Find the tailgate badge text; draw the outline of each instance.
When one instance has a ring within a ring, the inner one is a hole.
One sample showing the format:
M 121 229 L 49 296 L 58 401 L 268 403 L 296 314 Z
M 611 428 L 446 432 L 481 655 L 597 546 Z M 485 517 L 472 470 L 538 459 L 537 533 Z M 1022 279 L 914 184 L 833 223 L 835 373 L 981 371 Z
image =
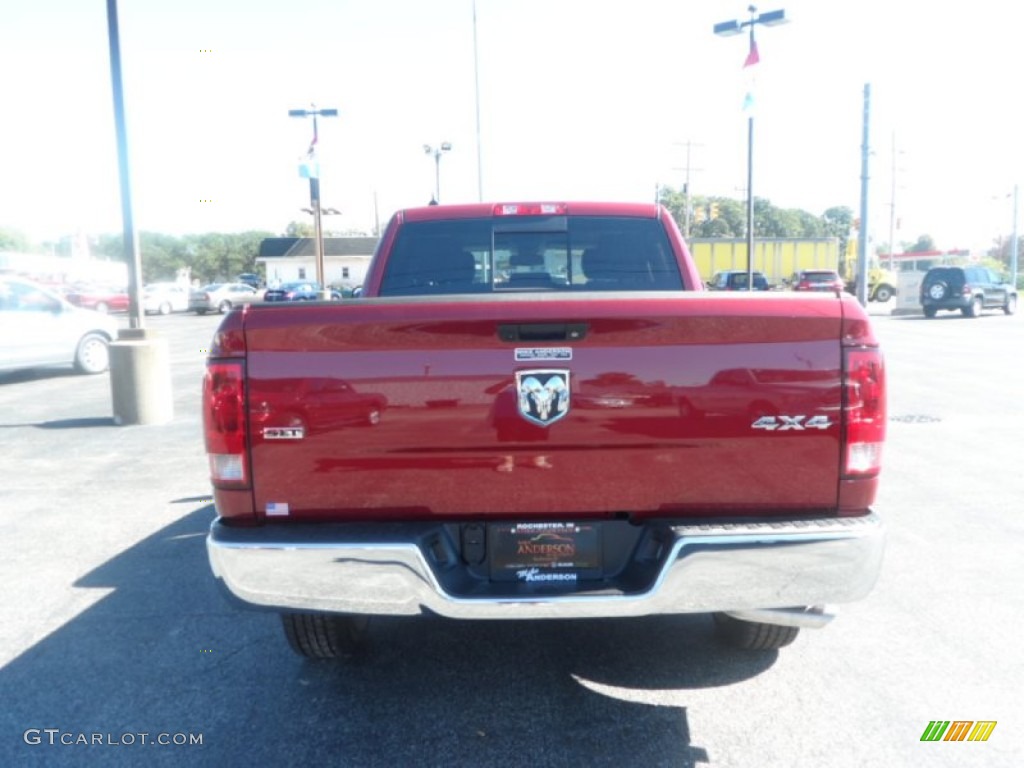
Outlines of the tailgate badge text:
M 302 427 L 267 427 L 263 429 L 263 437 L 267 440 L 302 440 L 305 436 L 305 429 Z
M 821 415 L 813 416 L 809 419 L 804 415 L 789 416 L 784 414 L 777 416 L 764 416 L 759 418 L 750 426 L 754 429 L 760 429 L 770 431 L 804 431 L 810 429 L 827 430 L 832 424 L 828 417 Z
M 515 360 L 518 362 L 528 361 L 532 362 L 557 361 L 568 361 L 573 359 L 573 351 L 572 347 L 553 347 L 551 348 L 515 348 Z

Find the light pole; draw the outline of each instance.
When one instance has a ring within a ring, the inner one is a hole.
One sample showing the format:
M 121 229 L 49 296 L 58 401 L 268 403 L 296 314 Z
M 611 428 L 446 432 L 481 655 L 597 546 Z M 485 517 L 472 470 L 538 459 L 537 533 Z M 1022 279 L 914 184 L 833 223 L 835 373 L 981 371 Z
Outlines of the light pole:
M 338 115 L 338 109 L 317 109 L 313 104 L 311 110 L 299 109 L 289 110 L 289 117 L 313 117 L 313 137 L 307 152 L 307 160 L 304 164 L 310 183 L 310 208 L 314 216 L 315 238 L 316 278 L 320 288 L 320 298 L 324 300 L 330 300 L 330 291 L 326 288 L 324 262 L 319 181 L 319 168 L 315 153 L 318 140 L 317 116 L 333 117 Z
M 303 207 L 300 210 L 305 213 L 311 214 L 314 218 L 314 222 L 320 222 L 321 216 L 330 215 L 341 215 L 341 211 L 332 207 L 315 209 Z M 315 248 L 318 264 L 323 260 L 325 263 L 326 257 L 323 233 L 322 227 L 317 226 L 315 233 L 315 239 L 318 244 Z M 322 275 L 318 273 L 317 280 L 320 286 L 321 299 L 330 299 L 330 291 L 326 281 L 326 270 L 325 265 L 322 268 L 318 267 L 318 270 L 323 271 Z
M 750 19 L 746 21 L 733 20 L 714 24 L 714 34 L 725 37 L 741 34 L 745 29 L 749 29 L 749 52 L 744 64 L 744 68 L 756 65 L 759 60 L 754 31 L 756 25 L 773 26 L 788 22 L 783 9 L 768 12 L 758 15 L 755 5 L 750 5 L 747 10 L 750 14 Z M 753 191 L 753 148 L 754 120 L 752 108 L 753 93 L 749 91 L 745 100 L 744 107 L 749 110 L 748 118 L 747 163 L 747 213 L 746 217 L 747 239 L 747 290 L 754 291 L 753 278 L 754 238 Z
M 437 147 L 425 144 L 423 146 L 425 154 L 433 156 L 435 161 L 435 187 L 434 202 L 440 204 L 440 159 L 443 153 L 451 151 L 453 145 L 449 142 L 443 142 Z
M 1015 289 L 1017 284 L 1019 239 L 1018 234 L 1019 187 L 1016 183 L 1013 189 L 1013 225 L 1011 243 L 1010 266 L 1010 282 Z

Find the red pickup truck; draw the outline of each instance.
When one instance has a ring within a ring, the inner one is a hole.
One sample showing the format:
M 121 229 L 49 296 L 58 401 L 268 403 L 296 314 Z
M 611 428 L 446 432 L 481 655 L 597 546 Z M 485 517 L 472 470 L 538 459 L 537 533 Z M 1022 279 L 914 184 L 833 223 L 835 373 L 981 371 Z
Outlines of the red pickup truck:
M 346 302 L 253 304 L 231 311 L 214 334 L 204 385 L 204 426 L 217 514 L 206 543 L 213 572 L 231 594 L 249 605 L 280 612 L 292 649 L 311 658 L 347 655 L 357 646 L 370 616 L 431 613 L 454 618 L 521 619 L 712 613 L 721 638 L 738 648 L 779 648 L 791 642 L 801 627 L 821 627 L 833 617 L 825 605 L 864 598 L 878 577 L 884 538 L 882 523 L 870 508 L 876 493 L 886 421 L 883 359 L 865 311 L 850 296 L 706 292 L 678 230 L 665 208 L 646 204 L 542 203 L 424 207 L 395 213 L 371 262 L 362 298 Z

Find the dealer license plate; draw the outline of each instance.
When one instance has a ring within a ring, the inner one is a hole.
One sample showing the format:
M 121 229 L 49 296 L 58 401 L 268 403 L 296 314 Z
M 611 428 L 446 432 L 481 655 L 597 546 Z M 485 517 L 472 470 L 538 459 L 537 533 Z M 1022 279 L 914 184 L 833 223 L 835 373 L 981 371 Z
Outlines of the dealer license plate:
M 491 579 L 543 584 L 572 584 L 579 580 L 600 578 L 602 569 L 601 527 L 594 523 L 571 523 L 532 522 L 528 523 L 501 523 L 488 525 L 488 545 Z

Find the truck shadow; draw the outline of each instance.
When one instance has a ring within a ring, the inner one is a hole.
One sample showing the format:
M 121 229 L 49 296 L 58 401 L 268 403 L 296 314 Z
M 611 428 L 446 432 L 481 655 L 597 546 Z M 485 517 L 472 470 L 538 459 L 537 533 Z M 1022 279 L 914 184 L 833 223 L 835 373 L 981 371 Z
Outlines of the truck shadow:
M 694 690 L 735 684 L 764 672 L 776 661 L 776 652 L 741 654 L 715 648 L 707 615 L 604 621 L 462 622 L 433 618 L 391 618 L 372 621 L 367 652 L 350 662 L 313 662 L 295 657 L 287 647 L 277 616 L 238 609 L 222 597 L 209 571 L 203 542 L 214 512 L 209 504 L 189 513 L 78 579 L 74 588 L 112 590 L 92 606 L 23 651 L 0 671 L 0 765 L 102 763 L 108 765 L 152 764 L 283 765 L 325 762 L 347 765 L 419 765 L 696 766 L 712 759 L 690 732 L 687 709 Z M 124 742 L 122 734 L 136 734 L 132 746 L 67 745 L 27 744 L 25 730 L 55 728 L 64 734 L 98 734 Z M 139 734 L 201 734 L 202 745 L 149 747 L 140 744 Z

